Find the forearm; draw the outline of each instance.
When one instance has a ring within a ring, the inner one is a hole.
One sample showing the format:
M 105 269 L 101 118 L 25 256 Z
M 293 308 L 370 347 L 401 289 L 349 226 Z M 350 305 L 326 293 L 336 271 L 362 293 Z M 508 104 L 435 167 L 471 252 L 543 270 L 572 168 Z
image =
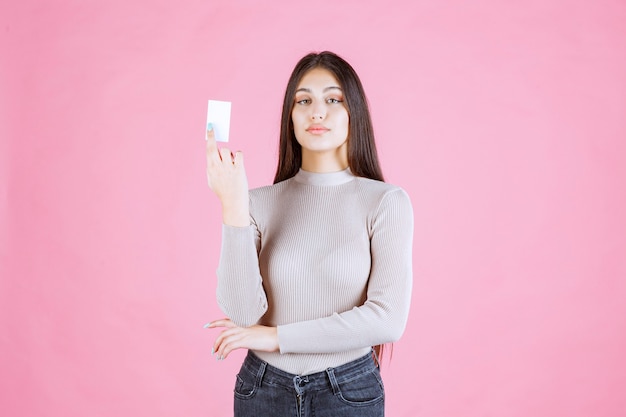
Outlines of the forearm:
M 230 226 L 225 224 L 222 229 L 222 246 L 219 265 L 217 271 L 217 301 L 223 313 L 239 326 L 250 326 L 257 323 L 267 309 L 267 299 L 262 284 L 258 261 L 258 257 L 254 237 L 254 226 L 238 227 Z
M 328 317 L 278 326 L 277 333 L 281 353 L 329 353 L 338 352 L 397 341 L 403 333 L 406 326 L 410 303 L 411 285 L 408 279 L 402 287 L 402 292 L 398 292 L 398 297 L 388 301 L 368 300 L 362 305 L 342 313 L 336 313 Z

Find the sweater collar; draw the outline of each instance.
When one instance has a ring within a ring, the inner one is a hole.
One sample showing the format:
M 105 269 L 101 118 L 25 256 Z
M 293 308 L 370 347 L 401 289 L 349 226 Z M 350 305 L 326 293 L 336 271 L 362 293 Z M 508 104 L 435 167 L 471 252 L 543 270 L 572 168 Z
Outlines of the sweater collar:
M 350 171 L 350 167 L 338 172 L 322 173 L 311 172 L 300 169 L 294 177 L 295 181 L 304 184 L 318 186 L 325 186 L 340 185 L 349 182 L 355 178 L 354 174 Z

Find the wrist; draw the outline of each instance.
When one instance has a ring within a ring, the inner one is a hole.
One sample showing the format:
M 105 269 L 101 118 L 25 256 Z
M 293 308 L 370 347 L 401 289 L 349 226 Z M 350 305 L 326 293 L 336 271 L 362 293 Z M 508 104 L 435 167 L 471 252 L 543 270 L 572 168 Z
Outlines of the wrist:
M 245 203 L 241 202 L 232 204 L 222 204 L 222 215 L 223 223 L 227 225 L 238 227 L 245 227 L 250 225 L 249 211 L 247 201 Z
M 250 225 L 249 215 L 246 213 L 223 213 L 222 220 L 225 225 L 237 227 L 246 227 Z
M 274 344 L 273 348 L 273 352 L 280 352 L 280 348 L 278 334 L 278 327 L 271 327 Z

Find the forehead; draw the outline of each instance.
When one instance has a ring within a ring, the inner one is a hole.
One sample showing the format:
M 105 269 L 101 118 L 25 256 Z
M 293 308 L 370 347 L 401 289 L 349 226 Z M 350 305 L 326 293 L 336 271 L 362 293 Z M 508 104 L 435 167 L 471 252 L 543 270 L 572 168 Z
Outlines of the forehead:
M 310 70 L 304 75 L 298 84 L 297 89 L 304 88 L 310 89 L 312 90 L 317 88 L 322 89 L 331 86 L 341 87 L 337 79 L 333 74 L 333 73 L 326 69 L 318 67 Z

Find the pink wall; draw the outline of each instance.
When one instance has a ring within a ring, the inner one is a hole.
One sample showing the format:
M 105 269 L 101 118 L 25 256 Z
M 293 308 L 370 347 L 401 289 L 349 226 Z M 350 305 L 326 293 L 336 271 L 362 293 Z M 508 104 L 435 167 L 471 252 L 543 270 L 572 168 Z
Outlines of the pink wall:
M 221 316 L 213 298 L 220 225 L 217 202 L 206 187 L 203 136 L 207 98 L 233 100 L 232 146 L 244 149 L 251 186 L 269 183 L 274 169 L 281 97 L 289 72 L 299 57 L 312 50 L 331 49 L 346 57 L 360 72 L 370 99 L 387 179 L 406 188 L 414 201 L 416 221 L 414 302 L 409 325 L 385 370 L 389 416 L 570 416 L 624 416 L 626 408 L 626 3 L 618 1 L 422 1 L 416 2 L 300 1 L 38 1 L 5 1 L 0 7 L 0 353 L 0 406 L 3 415 L 30 417 L 231 416 L 233 380 L 241 354 L 219 364 L 209 355 L 214 334 L 201 328 L 206 321 Z

